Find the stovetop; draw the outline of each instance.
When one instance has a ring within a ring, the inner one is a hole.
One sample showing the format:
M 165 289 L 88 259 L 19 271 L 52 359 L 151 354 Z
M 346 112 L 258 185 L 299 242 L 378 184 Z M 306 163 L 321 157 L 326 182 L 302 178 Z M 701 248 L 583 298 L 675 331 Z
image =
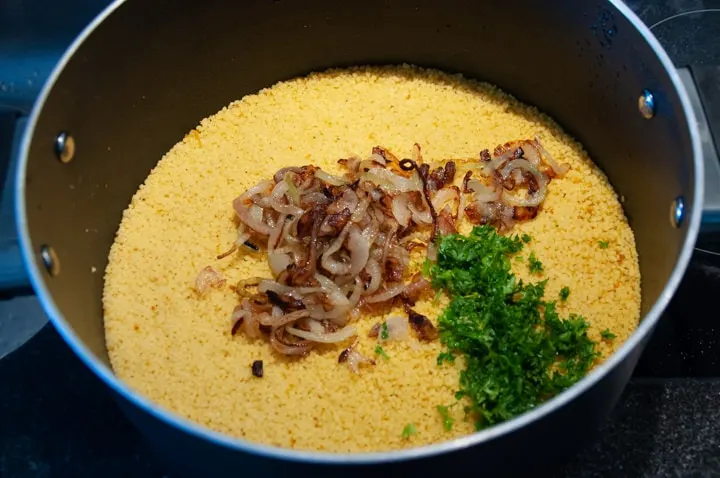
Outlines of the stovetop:
M 568 466 L 558 472 L 558 477 L 601 476 L 720 476 L 720 326 L 716 295 L 720 290 L 720 231 L 704 230 L 684 280 L 656 330 L 620 402 L 595 442 L 577 455 L 568 456 Z M 0 477 L 157 477 L 169 475 L 117 407 L 102 383 L 75 357 L 47 321 L 34 297 L 17 289 L 12 293 L 0 293 Z M 63 2 L 33 0 L 43 8 L 23 9 L 22 2 L 11 0 L 0 5 L 0 185 L 5 179 L 0 210 L 0 286 L 3 268 L 12 266 L 4 253 L 16 244 L 10 221 L 10 179 L 6 174 L 12 167 L 10 145 L 18 117 L 27 112 L 50 69 L 77 32 L 107 4 L 108 0 L 70 0 Z M 720 145 L 720 29 L 720 0 L 631 0 L 626 3 L 649 25 L 678 67 L 689 66 L 712 127 L 706 145 L 714 156 L 713 143 Z M 720 168 L 716 155 L 710 165 Z M 7 81 L 12 67 L 13 82 Z

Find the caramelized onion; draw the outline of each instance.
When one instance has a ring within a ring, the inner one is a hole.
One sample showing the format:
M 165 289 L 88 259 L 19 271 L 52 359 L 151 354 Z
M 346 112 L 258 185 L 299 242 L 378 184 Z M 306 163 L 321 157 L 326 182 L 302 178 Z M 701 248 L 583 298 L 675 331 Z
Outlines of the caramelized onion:
M 570 170 L 570 166 L 566 163 L 558 164 L 550 153 L 545 149 L 537 137 L 534 141 L 543 158 L 551 167 L 555 174 L 559 177 L 563 177 Z
M 274 275 L 276 276 L 286 269 L 289 265 L 293 263 L 293 260 L 288 254 L 276 251 L 268 253 L 268 259 L 270 267 Z
M 453 203 L 459 199 L 459 190 L 453 186 L 439 190 L 435 195 L 435 196 L 432 200 L 432 204 L 436 211 L 440 211 L 444 209 L 445 205 L 449 202 Z
M 494 187 L 487 186 L 477 179 L 469 179 L 467 182 L 467 187 L 468 191 L 472 192 L 473 199 L 478 202 L 490 202 L 499 200 L 502 192 L 494 183 Z
M 370 226 L 361 232 L 355 225 L 352 225 L 349 231 L 347 248 L 351 254 L 351 260 L 347 275 L 356 275 L 364 268 L 368 261 L 370 248 L 370 243 L 373 238 Z
M 261 325 L 269 326 L 274 328 L 293 323 L 301 318 L 308 317 L 311 313 L 306 309 L 298 310 L 290 313 L 284 314 L 279 307 L 273 307 L 273 314 L 258 314 L 257 318 Z
M 321 284 L 321 292 L 326 295 L 331 304 L 335 306 L 346 306 L 350 303 L 348 299 L 339 287 L 329 278 L 321 274 L 316 274 L 315 278 Z
M 306 340 L 319 343 L 333 343 L 342 342 L 356 335 L 356 329 L 351 326 L 347 326 L 335 332 L 327 333 L 317 333 L 303 330 L 291 327 L 286 327 L 286 332 Z
M 408 320 L 406 317 L 398 316 L 390 316 L 385 322 L 387 333 L 387 338 L 384 338 L 382 333 L 378 335 L 378 342 L 393 341 L 405 341 L 409 339 L 408 326 Z
M 271 180 L 260 182 L 232 202 L 240 223 L 235 244 L 223 257 L 230 254 L 242 244 L 257 250 L 257 245 L 267 246 L 268 262 L 274 279 L 253 280 L 251 285 L 238 284 L 237 291 L 242 303 L 233 310 L 232 334 L 241 330 L 250 337 L 268 335 L 273 350 L 285 355 L 305 355 L 319 343 L 339 343 L 356 335 L 355 329 L 347 323 L 364 311 L 386 311 L 387 306 L 401 302 L 409 307 L 432 287 L 418 272 L 408 282 L 406 275 L 410 266 L 410 251 L 416 247 L 426 247 L 427 258 L 436 260 L 438 235 L 454 233 L 465 214 L 474 223 L 491 224 L 503 231 L 510 229 L 516 220 L 528 220 L 535 217 L 545 196 L 549 179 L 564 172 L 537 141 L 523 140 L 498 146 L 491 157 L 487 149 L 480 153 L 480 180 L 472 178 L 472 170 L 465 175 L 462 190 L 452 184 L 457 172 L 454 160 L 434 168 L 424 162 L 420 145 L 414 144 L 410 159 L 400 160 L 390 152 L 378 146 L 364 162 L 355 157 L 337 161 L 348 170 L 343 177 L 332 175 L 312 165 L 280 169 Z M 391 317 L 386 321 L 391 339 L 407 340 L 410 323 L 426 341 L 438 332 L 427 318 L 410 310 L 409 317 Z M 342 353 L 339 361 L 346 361 L 356 374 L 361 363 L 374 363 L 353 349 L 357 341 Z
M 359 369 L 362 364 L 375 365 L 375 360 L 365 357 L 355 349 L 357 342 L 357 338 L 354 343 L 346 349 L 341 352 L 338 359 L 338 363 L 346 363 L 351 371 L 355 374 L 359 374 Z
M 502 198 L 509 204 L 513 206 L 534 207 L 538 206 L 545 198 L 547 186 L 547 180 L 544 175 L 537 170 L 530 162 L 524 159 L 515 159 L 507 164 L 502 170 L 501 174 L 503 178 L 507 178 L 512 170 L 519 169 L 526 171 L 532 174 L 539 189 L 534 194 L 530 194 L 528 198 L 521 198 L 503 191 Z
M 204 295 L 211 288 L 217 288 L 223 285 L 226 281 L 220 273 L 211 266 L 207 266 L 201 270 L 195 281 L 195 288 L 199 295 Z
M 366 297 L 364 300 L 367 303 L 379 303 L 388 301 L 393 299 L 403 293 L 406 289 L 405 283 L 400 283 L 390 285 L 386 289 L 382 290 L 375 294 Z
M 392 203 L 392 213 L 397 222 L 404 228 L 408 227 L 411 219 L 412 214 L 408 207 L 409 203 L 409 197 L 405 194 L 398 194 L 393 198 Z
M 376 168 L 364 173 L 360 178 L 361 181 L 369 181 L 383 188 L 392 193 L 403 192 L 417 191 L 417 185 L 414 181 L 394 173 L 386 169 Z
M 342 178 L 329 174 L 319 169 L 315 173 L 315 177 L 319 179 L 324 182 L 333 186 L 342 186 L 347 184 L 347 181 Z
M 313 347 L 313 343 L 305 341 L 299 342 L 291 342 L 284 337 L 286 328 L 282 327 L 271 330 L 270 339 L 270 343 L 274 350 L 283 355 L 294 356 L 305 356 Z

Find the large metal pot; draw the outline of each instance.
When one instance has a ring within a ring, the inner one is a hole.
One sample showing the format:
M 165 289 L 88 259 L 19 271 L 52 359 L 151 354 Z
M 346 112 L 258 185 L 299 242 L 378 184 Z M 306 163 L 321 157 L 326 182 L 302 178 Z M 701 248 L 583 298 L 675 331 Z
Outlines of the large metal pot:
M 32 284 L 56 328 L 84 362 L 110 387 L 127 413 L 155 447 L 183 470 L 207 476 L 261 466 L 264 473 L 284 469 L 329 473 L 359 471 L 427 471 L 426 466 L 469 467 L 491 473 L 533 470 L 561 458 L 593 431 L 617 401 L 650 334 L 683 275 L 699 229 L 703 194 L 703 166 L 696 124 L 685 90 L 668 58 L 650 32 L 620 0 L 496 1 L 367 0 L 358 2 L 271 0 L 180 2 L 127 0 L 113 3 L 78 38 L 53 72 L 32 112 L 25 135 L 17 181 L 18 227 L 23 255 Z M 284 79 L 331 66 L 405 62 L 455 71 L 493 83 L 549 114 L 585 145 L 618 190 L 636 237 L 642 276 L 642 323 L 621 350 L 576 386 L 536 409 L 500 426 L 457 440 L 405 451 L 364 454 L 334 454 L 291 451 L 230 438 L 196 425 L 148 401 L 113 376 L 105 346 L 101 295 L 108 252 L 125 206 L 158 159 L 200 120 L 233 100 Z

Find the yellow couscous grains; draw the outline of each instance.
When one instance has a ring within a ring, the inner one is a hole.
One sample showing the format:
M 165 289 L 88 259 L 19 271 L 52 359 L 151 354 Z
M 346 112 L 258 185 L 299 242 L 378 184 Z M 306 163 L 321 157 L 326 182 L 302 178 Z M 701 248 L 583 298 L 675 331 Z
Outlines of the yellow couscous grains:
M 435 405 L 450 403 L 458 384 L 459 368 L 435 365 L 441 346 L 438 342 L 413 347 L 405 342 L 382 345 L 390 360 L 379 359 L 375 367 L 364 367 L 357 376 L 338 362 L 338 347 L 315 351 L 297 361 L 275 355 L 266 341 L 230 335 L 230 316 L 238 298 L 227 286 L 198 298 L 192 287 L 200 269 L 211 264 L 233 284 L 245 277 L 270 275 L 266 257 L 258 253 L 239 253 L 222 260 L 215 260 L 237 237 L 231 200 L 283 167 L 313 163 L 330 172 L 338 172 L 337 158 L 370 154 L 372 146 L 381 145 L 401 156 L 409 156 L 413 143 L 420 143 L 426 161 L 478 157 L 479 151 L 511 140 L 538 137 L 558 162 L 571 164 L 570 173 L 549 183 L 547 199 L 536 219 L 518 224 L 512 232 L 529 234 L 533 239 L 520 254 L 534 253 L 544 266 L 542 275 L 529 275 L 527 261 L 512 261 L 518 276 L 526 280 L 549 279 L 545 297 L 552 301 L 565 285 L 571 292 L 567 301 L 558 303 L 561 316 L 573 311 L 586 317 L 605 357 L 621 346 L 639 322 L 640 280 L 634 237 L 612 186 L 580 145 L 548 117 L 490 85 L 411 66 L 334 70 L 284 82 L 235 102 L 203 121 L 161 159 L 128 206 L 110 253 L 103 296 L 107 345 L 113 368 L 121 380 L 160 405 L 212 429 L 249 440 L 289 448 L 335 452 L 390 450 L 446 440 L 473 432 L 473 423 L 463 420 L 461 406 L 452 409 L 457 421 L 451 432 L 445 431 Z M 360 332 L 359 351 L 373 357 L 375 344 L 366 334 L 377 318 L 360 318 L 356 325 Z M 417 310 L 435 322 L 443 305 L 429 300 L 418 305 Z M 250 364 L 256 360 L 264 361 L 264 378 L 253 377 Z M 600 332 L 608 327 L 617 337 L 614 341 L 600 340 Z M 406 439 L 400 435 L 409 422 L 417 431 Z

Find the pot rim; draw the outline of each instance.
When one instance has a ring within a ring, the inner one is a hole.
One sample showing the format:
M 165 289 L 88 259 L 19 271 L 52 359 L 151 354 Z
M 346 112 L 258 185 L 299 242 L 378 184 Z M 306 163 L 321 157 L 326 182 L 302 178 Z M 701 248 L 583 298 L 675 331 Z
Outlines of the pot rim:
M 48 289 L 29 234 L 26 216 L 27 206 L 25 196 L 26 171 L 28 156 L 36 125 L 50 92 L 66 65 L 81 45 L 99 25 L 127 0 L 116 0 L 102 11 L 80 34 L 62 56 L 46 82 L 33 108 L 22 140 L 15 184 L 16 224 L 22 256 L 32 285 L 45 311 L 58 332 L 81 360 L 113 391 L 153 417 L 197 438 L 231 449 L 270 458 L 314 464 L 337 465 L 368 465 L 403 461 L 434 456 L 475 446 L 518 430 L 566 405 L 592 387 L 617 366 L 649 335 L 674 294 L 688 266 L 700 228 L 704 189 L 704 170 L 701 145 L 696 119 L 684 86 L 670 58 L 649 29 L 622 0 L 608 0 L 609 4 L 628 20 L 646 40 L 667 72 L 678 94 L 692 142 L 694 170 L 694 194 L 692 200 L 693 208 L 687 224 L 687 235 L 673 271 L 662 292 L 637 328 L 620 349 L 575 385 L 543 404 L 511 420 L 473 434 L 442 442 L 408 449 L 381 452 L 337 453 L 295 450 L 262 444 L 217 432 L 183 417 L 157 404 L 134 390 L 114 374 L 110 367 L 98 360 L 74 331 L 54 302 Z

